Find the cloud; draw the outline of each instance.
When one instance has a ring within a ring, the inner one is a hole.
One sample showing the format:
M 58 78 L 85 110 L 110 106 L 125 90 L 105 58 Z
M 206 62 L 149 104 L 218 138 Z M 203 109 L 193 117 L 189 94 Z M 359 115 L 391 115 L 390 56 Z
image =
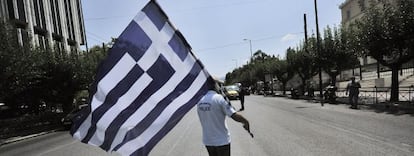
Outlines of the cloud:
M 298 39 L 298 35 L 292 34 L 286 34 L 286 35 L 282 37 L 281 41 L 284 42 L 294 41 Z

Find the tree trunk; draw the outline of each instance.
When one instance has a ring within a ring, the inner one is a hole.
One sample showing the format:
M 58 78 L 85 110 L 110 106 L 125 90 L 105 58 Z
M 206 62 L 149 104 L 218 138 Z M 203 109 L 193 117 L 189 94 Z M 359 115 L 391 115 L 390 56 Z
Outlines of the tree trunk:
M 305 78 L 301 78 L 302 83 L 301 88 L 301 95 L 304 95 L 307 90 L 308 86 L 307 88 L 306 79 Z
M 331 82 L 335 87 L 336 85 L 336 80 L 337 74 L 333 74 L 332 76 L 331 74 Z
M 395 102 L 399 101 L 399 79 L 398 81 L 399 74 L 398 72 L 400 65 L 392 65 L 391 67 L 392 71 L 392 75 L 391 90 L 391 95 L 390 100 L 391 102 Z
M 379 80 L 380 76 L 380 71 L 381 73 L 380 68 L 380 64 L 381 63 L 377 62 L 377 77 Z

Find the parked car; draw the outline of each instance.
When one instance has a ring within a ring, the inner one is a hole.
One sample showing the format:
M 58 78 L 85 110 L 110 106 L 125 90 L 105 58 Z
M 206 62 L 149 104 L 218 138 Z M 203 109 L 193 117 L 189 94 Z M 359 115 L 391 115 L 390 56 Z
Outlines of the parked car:
M 73 119 L 79 111 L 83 108 L 87 106 L 87 104 L 82 104 L 84 105 L 79 105 L 79 107 L 74 109 L 70 112 L 64 117 L 61 120 L 61 122 L 65 129 L 67 130 L 71 128 L 73 121 Z
M 238 86 L 234 85 L 230 85 L 228 86 L 224 86 L 224 91 L 227 97 L 231 100 L 237 100 L 239 97 L 239 90 L 240 90 Z
M 244 91 L 245 95 L 250 95 L 251 93 L 251 89 L 248 87 L 244 87 Z

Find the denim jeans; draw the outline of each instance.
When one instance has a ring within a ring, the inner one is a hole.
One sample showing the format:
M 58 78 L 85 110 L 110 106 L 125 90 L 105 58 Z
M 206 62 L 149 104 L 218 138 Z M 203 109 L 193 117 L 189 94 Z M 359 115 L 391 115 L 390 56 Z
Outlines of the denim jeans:
M 226 144 L 228 145 L 218 146 L 206 146 L 207 150 L 209 154 L 209 156 L 230 156 L 230 144 Z

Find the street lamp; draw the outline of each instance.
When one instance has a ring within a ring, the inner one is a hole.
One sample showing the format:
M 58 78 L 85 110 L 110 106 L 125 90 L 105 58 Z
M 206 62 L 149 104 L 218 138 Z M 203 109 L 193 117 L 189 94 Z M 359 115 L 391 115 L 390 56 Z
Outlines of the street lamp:
M 242 39 L 245 41 L 249 41 L 250 51 L 251 55 L 250 59 L 252 60 L 252 44 L 250 39 Z
M 247 38 L 243 39 L 245 41 L 249 41 L 250 53 L 251 53 L 250 60 L 250 64 L 252 64 L 253 60 L 252 48 L 252 44 L 250 39 L 246 39 Z M 249 81 L 251 84 L 250 85 L 254 84 L 253 83 L 252 81 L 253 73 L 252 75 L 251 71 L 249 71 Z

